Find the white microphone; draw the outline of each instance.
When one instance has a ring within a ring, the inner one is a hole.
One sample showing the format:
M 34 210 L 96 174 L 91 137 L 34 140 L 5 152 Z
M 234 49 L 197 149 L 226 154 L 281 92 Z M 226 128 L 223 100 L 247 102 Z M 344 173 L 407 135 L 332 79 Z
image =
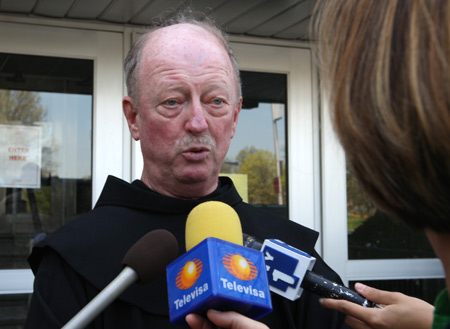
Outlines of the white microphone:
M 312 272 L 316 259 L 308 254 L 281 241 L 276 239 L 267 239 L 262 242 L 256 238 L 244 233 L 244 246 L 262 251 L 264 255 L 268 277 L 270 290 L 275 293 L 290 300 L 296 300 L 302 295 L 303 289 L 312 292 L 321 297 L 346 300 L 367 307 L 383 308 L 381 306 L 368 300 L 354 291 L 337 283 L 331 281 L 319 275 Z
M 131 285 L 136 282 L 143 283 L 148 283 L 165 271 L 165 267 L 176 258 L 178 251 L 178 245 L 175 237 L 168 231 L 160 229 L 149 232 L 145 235 L 132 246 L 124 257 L 122 263 L 124 268 L 118 276 L 95 297 L 64 326 L 63 329 L 80 329 L 84 328 L 91 322 L 110 304 L 124 291 Z

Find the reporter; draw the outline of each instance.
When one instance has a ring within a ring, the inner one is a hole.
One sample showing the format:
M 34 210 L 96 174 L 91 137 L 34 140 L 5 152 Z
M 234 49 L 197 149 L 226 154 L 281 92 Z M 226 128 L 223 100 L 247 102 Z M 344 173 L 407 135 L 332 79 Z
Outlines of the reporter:
M 425 232 L 436 254 L 442 262 L 446 276 L 446 287 L 450 287 L 450 80 L 450 2 L 443 0 L 428 1 L 424 0 L 393 0 L 387 1 L 355 0 L 337 1 L 319 0 L 315 23 L 320 79 L 327 96 L 334 127 L 346 152 L 347 160 L 353 169 L 362 187 L 378 208 L 396 219 Z M 429 316 L 431 306 L 417 299 L 396 293 L 385 292 L 358 285 L 361 293 L 373 301 L 387 304 L 384 309 L 370 309 L 348 304 L 342 301 L 323 300 L 323 305 L 348 314 L 346 322 L 355 328 L 450 328 L 450 303 L 447 289 L 440 293 L 436 300 L 433 319 Z
M 186 320 L 192 329 L 213 329 L 215 325 L 225 329 L 269 329 L 266 325 L 260 322 L 251 319 L 234 311 L 222 312 L 210 309 L 207 313 L 208 320 L 196 314 L 190 314 L 186 316 Z

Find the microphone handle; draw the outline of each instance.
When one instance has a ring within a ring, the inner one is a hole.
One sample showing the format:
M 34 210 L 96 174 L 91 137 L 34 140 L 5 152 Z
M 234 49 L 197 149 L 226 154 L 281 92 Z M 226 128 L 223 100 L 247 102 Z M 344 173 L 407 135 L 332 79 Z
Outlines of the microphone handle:
M 117 277 L 96 296 L 63 327 L 63 329 L 81 329 L 86 327 L 91 322 L 111 303 L 127 288 L 136 281 L 138 280 L 138 274 L 130 267 L 126 266 Z
M 261 251 L 263 243 L 254 237 L 249 235 L 245 233 L 243 233 L 243 246 L 249 248 Z
M 366 307 L 375 308 L 382 308 L 382 306 L 371 301 L 370 301 L 359 294 L 348 288 L 328 280 L 310 271 L 307 271 L 303 280 L 301 284 L 301 287 L 307 290 L 316 294 L 321 297 L 325 298 L 340 299 L 346 300 Z

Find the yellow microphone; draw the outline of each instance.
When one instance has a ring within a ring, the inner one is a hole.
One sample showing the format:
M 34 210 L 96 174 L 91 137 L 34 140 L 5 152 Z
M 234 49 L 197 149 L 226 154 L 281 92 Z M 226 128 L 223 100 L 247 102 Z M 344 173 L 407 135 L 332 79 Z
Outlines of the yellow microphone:
M 235 210 L 227 204 L 219 201 L 208 201 L 198 205 L 192 209 L 187 218 L 185 235 L 186 245 L 186 250 L 188 251 L 208 237 L 213 237 L 243 246 L 243 236 L 242 229 L 239 217 Z

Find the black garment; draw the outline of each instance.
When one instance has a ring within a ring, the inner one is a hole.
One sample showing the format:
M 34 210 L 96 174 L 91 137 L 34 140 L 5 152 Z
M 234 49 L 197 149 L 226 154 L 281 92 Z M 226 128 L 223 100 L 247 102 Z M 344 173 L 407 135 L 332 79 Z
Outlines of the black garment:
M 314 250 L 318 233 L 284 218 L 275 216 L 255 208 L 243 202 L 230 179 L 221 177 L 218 189 L 208 196 L 194 200 L 183 200 L 161 195 L 151 190 L 142 181 L 136 181 L 131 184 L 114 177 L 110 176 L 94 209 L 72 221 L 36 245 L 28 260 L 35 275 L 34 290 L 26 325 L 27 328 L 59 328 L 69 320 L 101 290 L 121 272 L 121 260 L 130 247 L 143 235 L 155 229 L 165 229 L 173 233 L 178 241 L 180 255 L 185 252 L 185 221 L 190 210 L 198 204 L 208 200 L 222 201 L 232 206 L 237 212 L 241 220 L 243 232 L 261 238 L 277 238 L 306 252 L 317 258 L 314 271 L 333 281 L 342 282 L 337 274 L 327 266 Z M 98 317 L 94 321 L 88 328 L 177 328 L 169 323 L 166 279 L 164 274 L 151 283 L 144 285 L 134 284 L 129 288 Z M 273 329 L 304 328 L 316 329 L 327 328 L 341 328 L 343 323 L 343 314 L 320 307 L 317 296 L 304 292 L 300 299 L 293 303 L 272 293 L 273 312 L 260 320 Z

